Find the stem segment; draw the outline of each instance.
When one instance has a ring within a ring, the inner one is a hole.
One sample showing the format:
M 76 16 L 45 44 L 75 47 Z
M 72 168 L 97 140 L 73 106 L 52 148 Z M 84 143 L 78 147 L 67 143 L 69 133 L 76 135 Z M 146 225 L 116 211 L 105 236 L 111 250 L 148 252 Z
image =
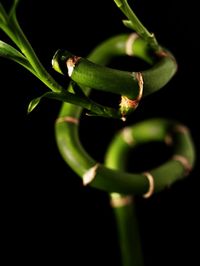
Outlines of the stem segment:
M 128 200 L 131 196 L 124 196 L 120 194 L 113 193 L 111 196 L 111 203 L 115 217 L 118 233 L 119 244 L 121 255 L 122 266 L 144 266 L 143 259 L 143 255 L 142 253 L 140 237 L 135 206 L 135 202 Z
M 159 46 L 157 41 L 153 33 L 150 33 L 144 26 L 137 17 L 129 5 L 127 1 L 128 0 L 114 0 L 116 4 L 119 8 L 125 15 L 129 20 L 128 22 L 129 26 L 130 27 L 137 32 L 137 34 L 141 36 L 143 39 L 147 41 L 153 50 L 159 50 Z

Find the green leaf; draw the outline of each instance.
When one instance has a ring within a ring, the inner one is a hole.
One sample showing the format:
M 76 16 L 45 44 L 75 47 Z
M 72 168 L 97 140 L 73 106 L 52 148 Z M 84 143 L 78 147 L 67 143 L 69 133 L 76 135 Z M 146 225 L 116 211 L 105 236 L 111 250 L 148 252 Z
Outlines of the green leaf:
M 18 61 L 22 60 L 26 60 L 24 56 L 16 49 L 10 45 L 2 41 L 0 41 L 0 56 L 10 59 L 11 59 L 18 62 Z
M 16 15 L 16 9 L 18 5 L 21 0 L 14 0 L 13 4 L 9 12 L 9 18 L 10 18 Z
M 51 92 L 47 92 L 42 95 L 38 97 L 33 99 L 29 104 L 27 110 L 28 113 L 32 112 L 38 105 L 43 98 L 47 98 L 54 99 L 62 101 L 66 101 L 67 95 L 66 97 L 65 93 L 59 93 Z M 68 95 L 67 91 L 66 94 Z
M 34 70 L 29 62 L 22 53 L 21 53 L 16 49 L 10 45 L 2 41 L 0 41 L 0 56 L 11 60 L 16 62 L 21 65 L 27 69 L 35 75 L 37 76 Z
M 120 118 L 120 113 L 116 110 L 112 108 L 104 106 L 101 105 L 93 101 L 86 97 L 83 98 L 71 93 L 63 90 L 62 92 L 47 92 L 39 97 L 36 98 L 31 101 L 28 106 L 28 113 L 32 112 L 38 105 L 43 98 L 47 98 L 62 101 L 60 102 L 65 102 L 72 103 L 87 109 L 89 113 L 89 115 L 96 116 L 109 117 L 116 118 Z
M 123 4 L 121 0 L 114 0 L 114 1 L 118 7 L 121 7 Z
M 2 4 L 0 2 L 0 28 L 2 24 L 6 24 L 7 22 L 7 14 Z
M 40 96 L 40 97 L 35 98 L 29 103 L 27 111 L 29 113 L 33 111 L 40 102 L 43 97 L 44 96 Z
M 123 24 L 128 28 L 134 30 L 135 30 L 133 23 L 129 20 L 122 20 Z
M 7 13 L 4 8 L 2 4 L 0 2 L 0 27 L 11 40 L 22 50 L 23 46 L 21 43 L 21 35 L 22 35 L 20 31 L 21 31 L 19 24 L 17 20 L 16 13 L 16 9 L 20 0 L 14 0 L 9 12 Z

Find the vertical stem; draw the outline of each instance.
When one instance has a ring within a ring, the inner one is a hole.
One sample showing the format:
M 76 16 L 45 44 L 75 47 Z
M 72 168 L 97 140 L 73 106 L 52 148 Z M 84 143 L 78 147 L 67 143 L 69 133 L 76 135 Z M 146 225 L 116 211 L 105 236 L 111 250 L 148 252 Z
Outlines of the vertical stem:
M 132 25 L 132 28 L 145 40 L 146 40 L 153 49 L 154 50 L 158 50 L 159 48 L 158 42 L 157 41 L 153 33 L 150 33 L 147 29 L 141 22 L 131 8 L 128 3 L 127 0 L 114 0 L 119 9 L 123 12 L 126 17 L 128 18 Z
M 111 196 L 111 204 L 113 208 L 114 213 L 118 232 L 119 242 L 121 254 L 122 266 L 144 266 L 143 260 L 140 238 L 137 220 L 135 209 L 135 203 L 131 196 L 124 196 L 120 194 L 113 193 Z

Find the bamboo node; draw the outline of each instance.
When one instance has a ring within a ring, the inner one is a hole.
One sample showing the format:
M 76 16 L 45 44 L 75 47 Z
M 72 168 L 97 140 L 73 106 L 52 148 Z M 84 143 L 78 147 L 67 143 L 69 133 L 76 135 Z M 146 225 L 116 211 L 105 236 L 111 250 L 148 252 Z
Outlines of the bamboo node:
M 139 87 L 139 93 L 137 97 L 138 103 L 141 99 L 143 94 L 143 87 L 144 83 L 142 73 L 140 72 L 136 72 L 135 75 L 136 80 L 137 79 Z
M 185 170 L 185 175 L 188 175 L 189 173 L 192 169 L 192 167 L 187 158 L 181 155 L 173 155 L 172 160 L 175 160 L 181 163 Z
M 68 76 L 71 77 L 75 67 L 78 62 L 81 58 L 82 57 L 74 56 L 72 57 L 71 57 L 67 60 L 66 64 L 68 69 Z
M 134 55 L 133 48 L 134 43 L 137 38 L 139 37 L 137 33 L 134 33 L 130 34 L 125 44 L 125 53 L 130 56 L 133 56 Z
M 144 85 L 142 74 L 141 72 L 137 72 L 135 73 L 134 74 L 136 79 L 137 79 L 139 87 L 139 91 L 138 96 L 134 99 L 130 99 L 126 96 L 122 95 L 121 97 L 121 101 L 119 105 L 120 106 L 120 110 L 122 115 L 122 120 L 125 121 L 124 118 L 127 114 L 128 112 L 136 109 L 138 105 L 140 100 L 141 100 L 143 93 L 143 83 Z
M 85 186 L 92 182 L 94 179 L 96 175 L 97 170 L 99 166 L 99 163 L 95 164 L 94 166 L 87 170 L 83 176 L 83 185 Z
M 186 134 L 190 131 L 189 130 L 186 126 L 179 124 L 174 127 L 174 131 L 179 133 Z
M 144 198 L 149 198 L 151 195 L 152 197 L 152 195 L 154 191 L 154 185 L 155 187 L 154 183 L 154 179 L 153 175 L 149 172 L 144 172 L 143 175 L 145 175 L 145 178 L 146 176 L 149 182 L 149 187 L 148 191 L 144 194 L 143 195 Z
M 164 141 L 167 146 L 171 146 L 173 143 L 173 139 L 171 135 L 169 134 L 167 134 L 164 139 Z
M 68 116 L 64 116 L 66 117 L 59 117 L 56 119 L 56 123 L 60 123 L 67 122 L 78 125 L 79 123 L 79 119 L 78 119 L 74 117 Z
M 127 113 L 131 110 L 135 110 L 136 109 L 138 105 L 138 101 L 137 98 L 133 100 L 130 99 L 126 96 L 121 96 L 121 101 L 119 105 L 120 107 L 120 111 L 122 115 L 122 121 L 126 121 L 126 117 Z
M 130 146 L 133 146 L 135 141 L 133 136 L 131 128 L 127 127 L 123 129 L 121 133 L 122 135 L 122 137 L 125 143 L 126 143 Z
M 113 208 L 118 208 L 123 207 L 129 205 L 131 205 L 133 202 L 133 197 L 129 195 L 125 196 L 123 196 L 117 193 L 112 193 L 111 196 L 110 203 Z

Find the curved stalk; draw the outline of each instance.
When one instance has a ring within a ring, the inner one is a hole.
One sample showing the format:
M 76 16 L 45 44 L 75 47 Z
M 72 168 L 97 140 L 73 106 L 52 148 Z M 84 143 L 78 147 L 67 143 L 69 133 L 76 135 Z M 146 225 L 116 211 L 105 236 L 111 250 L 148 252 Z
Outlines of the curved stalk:
M 57 143 L 63 157 L 72 168 L 83 180 L 84 184 L 88 182 L 92 186 L 110 192 L 115 192 L 125 194 L 130 194 L 141 195 L 146 193 L 149 189 L 149 181 L 147 177 L 144 173 L 137 173 L 133 174 L 117 170 L 111 169 L 97 162 L 92 158 L 88 154 L 82 146 L 79 140 L 78 131 L 78 123 L 67 123 L 65 117 L 76 119 L 77 122 L 81 112 L 81 108 L 76 108 L 69 104 L 64 104 L 60 112 L 58 122 L 55 126 Z M 185 157 L 191 167 L 193 166 L 195 157 L 192 143 L 189 134 L 182 134 L 173 131 L 176 126 L 176 123 L 172 121 L 158 120 L 145 122 L 140 125 L 133 127 L 135 129 L 131 133 L 135 139 L 137 136 L 139 142 L 150 141 L 154 138 L 161 138 L 163 142 L 168 133 L 174 135 L 174 142 L 175 154 Z M 152 170 L 151 172 L 155 180 L 154 192 L 159 191 L 181 178 L 185 176 L 186 167 L 172 157 L 164 164 Z M 105 52 L 106 41 L 97 48 L 97 56 L 95 59 L 95 50 L 89 58 L 92 60 L 102 64 L 104 60 L 107 62 L 107 55 L 112 49 L 112 54 L 119 54 L 124 52 L 122 46 L 117 45 L 110 47 L 110 39 L 107 44 L 107 52 Z M 86 181 L 90 176 L 91 178 L 90 182 Z M 120 37 L 114 39 L 121 41 Z M 102 46 L 102 55 L 100 52 Z M 135 136 L 139 131 L 139 135 Z M 121 142 L 123 141 L 119 138 Z
M 72 80 L 79 84 L 83 86 L 88 87 L 99 90 L 106 91 L 129 97 L 130 99 L 134 99 L 138 96 L 140 88 L 138 82 L 137 76 L 138 72 L 123 71 L 110 68 L 94 63 L 89 60 L 73 55 L 67 51 L 58 50 L 53 58 L 53 66 L 55 65 L 56 70 L 63 74 L 68 74 Z M 164 86 L 171 78 L 176 73 L 177 65 L 175 60 L 170 53 L 166 52 L 165 51 L 164 56 L 160 56 L 155 64 L 147 70 L 140 72 L 143 78 L 144 88 L 143 86 L 144 96 L 158 90 Z M 143 40 L 138 38 L 133 45 L 137 47 L 137 42 L 141 43 Z M 76 63 L 74 58 L 78 58 Z M 113 82 L 113 80 L 117 80 L 117 83 Z M 151 60 L 150 54 L 148 59 Z M 72 62 L 69 66 L 68 62 Z
M 66 91 L 45 69 L 23 32 L 17 20 L 16 9 L 19 0 L 15 0 L 11 11 L 7 14 L 0 2 L 0 27 L 18 47 L 19 51 L 4 42 L 0 42 L 0 55 L 15 61 L 23 66 L 43 82 L 51 91 L 33 100 L 29 106 L 29 111 L 33 110 L 43 97 L 55 99 L 67 102 L 63 104 L 55 125 L 55 131 L 57 144 L 64 159 L 67 163 L 81 178 L 83 183 L 110 193 L 111 202 L 116 218 L 119 234 L 119 241 L 123 266 L 142 266 L 143 262 L 139 234 L 132 196 L 138 195 L 148 198 L 153 194 L 161 191 L 189 174 L 195 162 L 195 153 L 193 143 L 188 129 L 176 121 L 157 118 L 141 122 L 125 128 L 116 135 L 109 147 L 106 154 L 105 164 L 99 163 L 90 156 L 81 144 L 79 137 L 79 120 L 84 107 L 96 115 L 125 119 L 128 113 L 136 108 L 142 98 L 158 90 L 167 84 L 177 71 L 177 65 L 175 59 L 171 53 L 159 46 L 155 36 L 146 29 L 129 6 L 127 0 L 114 0 L 118 6 L 128 19 L 124 24 L 137 32 L 130 35 L 125 34 L 113 37 L 96 47 L 86 59 L 75 56 L 66 51 L 58 51 L 52 61 L 54 69 L 63 74 L 67 74 L 73 80 Z M 125 162 L 131 149 L 151 141 L 158 141 L 173 145 L 173 155 L 164 164 L 140 173 L 130 173 L 125 171 Z M 150 64 L 149 69 L 139 72 L 128 72 L 109 68 L 105 66 L 114 58 L 123 55 L 136 56 Z M 91 88 L 106 91 L 121 95 L 120 111 L 96 103 L 88 98 Z

